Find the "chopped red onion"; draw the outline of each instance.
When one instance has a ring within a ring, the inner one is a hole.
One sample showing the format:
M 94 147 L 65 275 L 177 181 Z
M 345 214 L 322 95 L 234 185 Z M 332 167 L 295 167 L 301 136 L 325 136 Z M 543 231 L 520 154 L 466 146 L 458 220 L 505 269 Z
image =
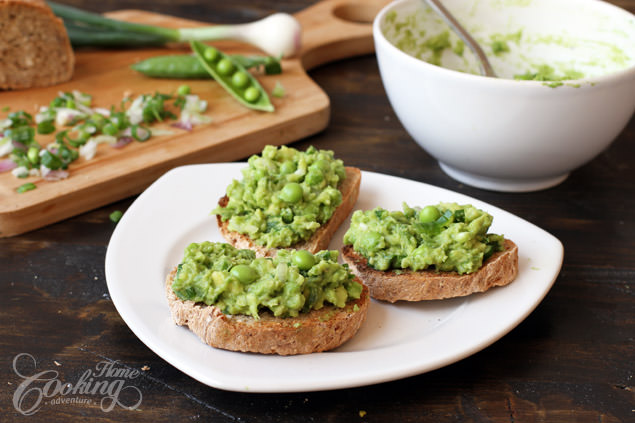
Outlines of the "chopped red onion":
M 16 148 L 23 151 L 26 151 L 27 149 L 26 145 L 18 141 L 14 140 L 12 140 L 12 145 Z
M 174 127 L 185 130 L 190 131 L 193 129 L 192 123 L 190 122 L 184 122 L 181 121 L 173 123 L 172 122 L 171 126 Z
M 5 160 L 0 160 L 0 173 L 4 172 L 9 171 L 17 167 L 16 163 L 9 159 L 3 159 Z
M 113 148 L 120 148 L 124 147 L 133 141 L 133 138 L 130 136 L 123 136 L 119 138 L 118 138 L 117 142 L 113 144 L 112 145 Z
M 45 180 L 50 181 L 58 181 L 67 178 L 69 174 L 67 171 L 61 170 L 51 170 L 44 174 L 43 176 Z

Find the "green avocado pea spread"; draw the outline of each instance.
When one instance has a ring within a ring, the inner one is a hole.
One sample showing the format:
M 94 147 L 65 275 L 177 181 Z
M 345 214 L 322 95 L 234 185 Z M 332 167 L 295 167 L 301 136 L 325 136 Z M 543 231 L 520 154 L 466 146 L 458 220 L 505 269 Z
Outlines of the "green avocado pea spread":
M 420 208 L 412 208 L 403 203 L 403 211 L 388 211 L 381 208 L 365 211 L 359 210 L 354 212 L 349 229 L 344 236 L 344 244 L 352 245 L 355 251 L 366 258 L 370 266 L 378 270 L 405 269 L 416 271 L 430 268 L 439 271 L 455 271 L 461 274 L 476 272 L 486 259 L 496 252 L 503 250 L 503 236 L 487 233 L 494 219 L 491 215 L 470 205 L 459 205 L 455 203 L 441 203 Z
M 276 258 L 257 258 L 252 250 L 237 249 L 226 243 L 205 242 L 193 243 L 186 247 L 183 260 L 178 266 L 172 285 L 173 292 L 181 299 L 199 302 L 218 307 L 225 315 L 249 315 L 258 320 L 260 311 L 270 311 L 275 317 L 294 317 L 300 313 L 322 308 L 327 303 L 339 308 L 343 308 L 348 300 L 361 298 L 362 286 L 354 278 L 347 266 L 339 264 L 337 260 L 338 252 L 325 250 L 314 254 L 304 250 L 279 250 Z
M 249 236 L 256 244 L 268 247 L 288 247 L 311 237 L 320 226 L 328 221 L 342 201 L 342 195 L 337 186 L 347 177 L 342 160 L 334 158 L 333 152 L 329 150 L 319 150 L 311 146 L 304 152 L 285 146 L 278 147 L 266 146 L 260 156 L 256 155 L 249 157 L 248 167 L 243 170 L 243 180 L 233 180 L 227 189 L 226 193 L 229 200 L 225 207 L 217 207 L 211 212 L 220 216 L 223 221 L 228 221 L 228 229 Z

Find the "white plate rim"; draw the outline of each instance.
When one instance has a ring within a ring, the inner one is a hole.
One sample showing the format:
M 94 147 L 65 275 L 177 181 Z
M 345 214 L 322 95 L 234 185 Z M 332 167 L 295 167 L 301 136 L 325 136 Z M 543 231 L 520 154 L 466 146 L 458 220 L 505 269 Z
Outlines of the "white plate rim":
M 205 211 L 199 219 L 209 219 L 210 231 L 216 230 L 213 217 L 209 213 L 231 179 L 238 178 L 246 163 L 217 163 L 176 167 L 161 176 L 133 202 L 115 228 L 107 249 L 105 263 L 106 279 L 111 299 L 123 320 L 138 338 L 161 358 L 193 378 L 209 386 L 230 391 L 271 393 L 316 391 L 356 387 L 385 382 L 428 372 L 463 359 L 491 345 L 523 321 L 545 297 L 555 281 L 562 265 L 564 250 L 561 242 L 552 235 L 529 222 L 475 198 L 420 182 L 363 170 L 360 197 L 356 209 L 385 195 L 393 202 L 384 208 L 398 208 L 403 199 L 412 206 L 434 203 L 413 198 L 393 198 L 405 188 L 424 197 L 472 204 L 485 210 L 494 216 L 493 232 L 498 232 L 496 223 L 503 221 L 504 234 L 519 245 L 520 269 L 518 279 L 508 286 L 456 300 L 447 300 L 438 307 L 450 313 L 438 327 L 432 327 L 421 339 L 403 340 L 394 345 L 383 345 L 361 350 L 347 350 L 347 344 L 332 352 L 286 357 L 251 354 L 218 350 L 203 344 L 188 329 L 172 324 L 163 289 L 163 279 L 174 263 L 175 244 L 204 240 L 197 237 L 198 227 L 189 221 L 178 219 L 193 210 L 184 211 L 185 199 Z M 390 319 L 412 306 L 399 303 L 395 305 L 373 301 L 369 312 L 381 312 Z M 160 281 L 142 279 L 147 269 L 136 269 L 135 264 L 145 262 L 154 274 L 164 274 Z M 503 314 L 496 321 L 483 324 L 482 318 L 490 316 L 493 305 Z M 170 232 L 162 242 L 146 241 L 152 234 Z M 150 287 L 147 297 L 133 296 L 133 290 Z M 382 331 L 378 328 L 362 329 L 368 335 L 363 339 L 372 339 L 372 332 Z M 420 316 L 419 308 L 407 316 Z M 193 186 L 201 192 L 190 192 Z M 462 336 L 460 343 L 452 338 Z

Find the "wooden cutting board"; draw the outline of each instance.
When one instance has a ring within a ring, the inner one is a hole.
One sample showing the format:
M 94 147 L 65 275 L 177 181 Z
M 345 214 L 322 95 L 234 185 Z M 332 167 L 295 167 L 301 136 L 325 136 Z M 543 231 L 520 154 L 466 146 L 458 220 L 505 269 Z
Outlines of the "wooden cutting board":
M 302 51 L 297 57 L 282 61 L 283 74 L 257 77 L 269 94 L 279 81 L 287 92 L 283 98 L 270 97 L 276 109 L 274 113 L 251 111 L 240 105 L 214 81 L 188 80 L 193 92 L 209 102 L 207 115 L 212 118 L 212 122 L 187 131 L 161 124 L 151 127 L 169 129 L 173 134 L 154 137 L 144 143 L 133 142 L 121 150 L 101 145 L 96 156 L 87 162 L 82 157 L 70 165 L 68 179 L 52 182 L 37 178 L 19 179 L 7 172 L 0 174 L 0 237 L 9 237 L 38 228 L 139 193 L 169 169 L 185 164 L 232 161 L 260 152 L 266 144 L 279 145 L 289 143 L 323 130 L 328 125 L 330 112 L 329 97 L 307 76 L 307 70 L 330 61 L 374 52 L 371 23 L 374 16 L 389 0 L 367 0 L 356 2 L 348 0 L 324 0 L 294 15 L 302 25 Z M 147 78 L 130 69 L 131 64 L 149 57 L 168 54 L 190 53 L 189 46 L 179 45 L 166 48 L 123 50 L 77 50 L 74 76 L 70 82 L 46 88 L 0 93 L 0 107 L 10 106 L 11 111 L 24 110 L 35 115 L 40 106 L 46 105 L 61 91 L 77 90 L 92 94 L 94 107 L 108 107 L 119 104 L 126 93 L 138 94 L 159 92 L 172 93 L 185 81 Z M 125 10 L 107 14 L 112 18 L 169 27 L 190 27 L 208 24 L 137 10 Z M 247 54 L 263 54 L 253 47 L 238 42 L 216 42 L 216 46 L 226 53 Z M 20 194 L 15 189 L 26 182 L 35 182 L 37 189 Z M 45 138 L 36 137 L 41 143 L 45 145 Z

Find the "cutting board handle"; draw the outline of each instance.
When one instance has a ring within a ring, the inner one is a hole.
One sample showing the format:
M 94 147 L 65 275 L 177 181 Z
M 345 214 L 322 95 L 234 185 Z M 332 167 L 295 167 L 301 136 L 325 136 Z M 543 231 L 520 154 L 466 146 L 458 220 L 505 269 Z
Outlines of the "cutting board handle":
M 391 0 L 324 0 L 295 14 L 302 27 L 302 46 L 300 57 L 304 69 L 308 70 L 329 62 L 341 59 L 374 52 L 374 47 L 372 33 L 372 22 L 376 14 Z

